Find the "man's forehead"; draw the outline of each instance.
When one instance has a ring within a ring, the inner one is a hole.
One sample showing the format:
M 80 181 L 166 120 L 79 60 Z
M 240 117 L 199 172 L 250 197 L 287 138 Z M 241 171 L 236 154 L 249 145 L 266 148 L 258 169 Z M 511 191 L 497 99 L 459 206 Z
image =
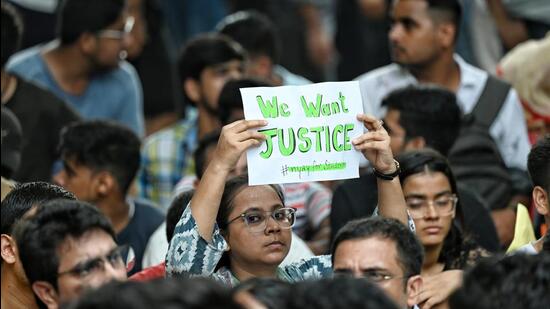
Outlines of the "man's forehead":
M 60 257 L 80 258 L 91 257 L 108 253 L 110 251 L 116 247 L 116 242 L 109 233 L 99 228 L 94 228 L 77 237 L 70 235 L 66 236 L 58 247 L 58 253 Z
M 390 16 L 394 18 L 406 18 L 404 17 L 412 18 L 416 18 L 427 17 L 428 7 L 429 9 L 428 3 L 424 0 L 394 0 L 392 6 L 392 10 L 390 10 Z

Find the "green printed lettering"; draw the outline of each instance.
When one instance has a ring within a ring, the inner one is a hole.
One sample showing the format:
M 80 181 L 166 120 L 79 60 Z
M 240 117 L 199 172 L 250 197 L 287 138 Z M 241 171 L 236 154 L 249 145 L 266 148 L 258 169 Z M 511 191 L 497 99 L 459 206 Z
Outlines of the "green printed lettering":
M 354 124 L 345 124 L 344 131 L 344 150 L 346 151 L 351 150 L 352 147 L 350 142 L 350 138 L 348 132 L 354 129 Z
M 342 110 L 346 113 L 350 112 L 349 111 L 345 104 L 345 100 L 346 98 L 340 91 L 339 94 L 339 98 L 342 108 Z
M 280 112 L 281 116 L 286 117 L 290 116 L 290 112 L 288 110 L 288 105 L 285 103 L 281 103 L 280 110 Z
M 332 114 L 335 114 L 340 113 L 340 104 L 339 106 L 338 102 L 332 102 L 331 105 Z
M 315 151 L 317 152 L 321 152 L 322 148 L 321 147 L 321 132 L 325 131 L 324 130 L 324 127 L 312 127 L 311 129 L 310 127 L 310 132 L 311 132 L 315 133 L 316 147 Z
M 277 135 L 277 131 L 277 128 L 267 129 L 257 131 L 267 136 L 266 143 L 267 147 L 265 151 L 261 152 L 260 155 L 262 158 L 267 159 L 272 155 L 273 149 L 273 145 L 272 138 Z
M 331 143 L 330 134 L 330 130 L 328 126 L 325 126 L 325 146 L 326 152 L 331 152 Z
M 256 98 L 260 109 L 262 114 L 264 118 L 274 118 L 278 117 L 278 109 L 277 96 L 273 96 L 271 101 L 267 100 L 265 104 L 264 101 L 262 97 L 258 95 Z
M 331 106 L 328 104 L 323 104 L 321 108 L 321 112 L 323 116 L 327 116 L 331 115 L 331 109 L 330 111 Z
M 317 94 L 315 106 L 311 101 L 309 104 L 306 101 L 304 96 L 300 97 L 301 104 L 305 114 L 305 116 L 309 118 L 314 117 L 319 117 L 320 115 L 321 108 L 322 96 L 321 94 Z
M 332 142 L 334 149 L 338 152 L 340 152 L 344 150 L 344 143 L 343 143 L 340 145 L 339 146 L 337 138 L 339 133 L 343 133 L 344 129 L 344 126 L 340 124 L 334 128 L 332 135 Z
M 311 148 L 311 140 L 309 137 L 305 136 L 304 135 L 308 133 L 308 129 L 303 127 L 300 127 L 297 132 L 298 138 L 299 140 L 303 142 L 303 143 L 298 146 L 299 151 L 303 153 L 304 153 L 310 150 Z
M 291 127 L 288 130 L 288 147 L 284 142 L 284 130 L 279 128 L 278 133 L 278 142 L 280 153 L 284 156 L 289 156 L 293 154 L 294 153 L 296 144 L 294 135 L 294 131 Z

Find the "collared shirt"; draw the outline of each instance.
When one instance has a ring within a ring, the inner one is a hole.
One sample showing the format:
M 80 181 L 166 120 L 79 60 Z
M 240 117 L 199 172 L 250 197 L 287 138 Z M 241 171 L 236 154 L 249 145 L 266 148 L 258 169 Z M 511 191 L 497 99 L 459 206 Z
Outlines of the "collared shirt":
M 229 269 L 225 267 L 215 270 L 216 266 L 229 246 L 221 234 L 217 225 L 215 225 L 212 238 L 212 242 L 208 243 L 205 239 L 200 236 L 196 223 L 192 215 L 189 204 L 184 211 L 180 220 L 175 228 L 174 235 L 170 243 L 166 259 L 166 272 L 169 277 L 176 274 L 186 273 L 192 276 L 206 276 L 228 286 L 234 286 L 238 285 L 239 281 Z M 300 262 L 278 267 L 277 272 L 277 277 L 282 280 L 288 282 L 292 282 L 329 277 L 332 275 L 332 265 L 330 256 L 325 255 L 323 256 L 316 256 L 302 260 Z
M 197 118 L 196 111 L 191 110 L 186 118 L 182 120 L 170 127 L 152 135 L 145 140 L 142 150 L 141 168 L 137 178 L 139 196 L 154 202 L 164 209 L 168 208 L 172 198 L 172 191 L 175 186 L 186 173 L 193 170 L 194 166 L 192 155 L 197 143 Z
M 526 170 L 527 156 L 530 148 L 528 138 L 526 124 L 521 106 L 516 91 L 510 89 L 503 106 L 491 127 L 489 131 L 496 143 L 507 166 Z M 364 112 L 379 117 L 383 117 L 386 111 L 381 105 L 382 101 L 391 91 L 418 83 L 415 77 L 407 70 L 395 63 L 364 74 L 358 77 L 363 100 Z M 485 86 L 489 74 L 470 65 L 456 54 L 454 58 L 460 69 L 460 83 L 458 91 L 456 92 L 458 104 L 464 114 L 472 112 Z

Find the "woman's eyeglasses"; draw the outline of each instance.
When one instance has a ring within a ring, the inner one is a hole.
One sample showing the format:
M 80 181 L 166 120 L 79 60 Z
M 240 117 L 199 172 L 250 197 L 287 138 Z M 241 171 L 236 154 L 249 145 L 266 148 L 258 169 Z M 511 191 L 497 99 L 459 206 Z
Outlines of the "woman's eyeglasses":
M 260 233 L 264 231 L 267 225 L 267 221 L 270 216 L 278 225 L 281 229 L 290 229 L 294 225 L 295 221 L 295 217 L 296 209 L 288 207 L 283 207 L 285 208 L 280 208 L 273 211 L 266 211 L 256 210 L 248 211 L 244 213 L 233 219 L 229 220 L 227 224 L 230 224 L 238 219 L 242 218 L 249 230 L 254 233 Z
M 458 201 L 458 197 L 453 194 L 437 197 L 436 199 L 430 200 L 425 198 L 413 197 L 407 197 L 405 198 L 409 214 L 413 219 L 419 219 L 424 218 L 429 211 L 430 206 L 434 208 L 440 216 L 446 216 L 452 214 L 455 208 Z

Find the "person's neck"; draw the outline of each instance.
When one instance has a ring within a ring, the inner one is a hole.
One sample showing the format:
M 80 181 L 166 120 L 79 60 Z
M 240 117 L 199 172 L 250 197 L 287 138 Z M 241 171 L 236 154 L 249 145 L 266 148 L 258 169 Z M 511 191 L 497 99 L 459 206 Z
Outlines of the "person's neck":
M 425 253 L 424 260 L 422 268 L 422 275 L 432 275 L 441 272 L 444 266 L 440 263 L 438 261 L 443 245 L 442 243 L 438 245 L 430 246 L 425 246 Z
M 456 93 L 460 85 L 460 70 L 457 63 L 454 61 L 453 54 L 451 53 L 442 56 L 430 63 L 419 67 L 409 67 L 409 70 L 414 77 L 422 84 L 427 83 L 436 84 Z
M 22 282 L 19 280 L 14 272 L 13 267 L 4 262 L 1 268 L 1 308 L 5 308 L 16 309 L 20 308 L 25 309 L 33 309 L 38 308 L 31 288 L 26 282 Z
M 87 57 L 82 54 L 74 45 L 63 46 L 54 43 L 45 50 L 43 54 L 43 58 L 53 77 L 61 89 L 69 94 L 78 95 L 83 93 L 86 89 L 88 85 L 90 77 L 93 71 L 93 66 L 90 62 Z
M 128 224 L 130 220 L 129 213 L 129 206 L 124 197 L 113 197 L 111 198 L 107 198 L 101 201 L 96 203 L 96 205 L 101 211 L 105 216 L 109 218 L 113 226 L 113 228 L 116 234 L 120 233 Z
M 211 114 L 204 108 L 199 106 L 198 109 L 198 138 L 201 139 L 205 135 L 214 131 L 215 130 L 219 129 L 221 126 L 219 120 L 215 116 Z
M 266 278 L 277 278 L 277 266 L 269 267 L 264 266 L 266 265 L 250 265 L 242 266 L 246 263 L 239 263 L 231 259 L 231 271 L 236 278 L 241 282 L 245 281 L 251 278 L 259 277 Z

